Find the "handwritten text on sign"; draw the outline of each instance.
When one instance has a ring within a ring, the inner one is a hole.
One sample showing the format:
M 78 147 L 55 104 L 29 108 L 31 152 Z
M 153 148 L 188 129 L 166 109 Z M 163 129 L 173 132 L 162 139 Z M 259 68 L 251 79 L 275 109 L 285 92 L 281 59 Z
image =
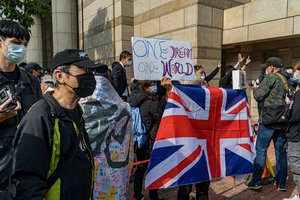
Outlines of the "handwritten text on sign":
M 132 48 L 133 58 L 134 74 L 135 78 L 139 80 L 159 80 L 163 77 L 168 77 L 174 80 L 194 80 L 193 67 L 192 48 L 190 43 L 177 41 L 157 39 L 149 39 L 133 37 L 132 40 Z

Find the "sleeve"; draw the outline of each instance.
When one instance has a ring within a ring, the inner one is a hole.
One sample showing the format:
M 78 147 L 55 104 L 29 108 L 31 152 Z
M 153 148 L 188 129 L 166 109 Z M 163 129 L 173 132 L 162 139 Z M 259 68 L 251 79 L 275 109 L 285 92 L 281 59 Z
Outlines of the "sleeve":
M 121 92 L 119 88 L 120 88 L 121 81 L 123 72 L 122 66 L 118 66 L 117 64 L 113 64 L 112 69 L 112 76 L 114 84 L 113 86 L 114 86 L 116 91 L 117 91 L 120 96 L 123 94 L 120 94 Z
M 299 115 L 300 111 L 300 90 L 298 90 L 295 94 L 294 98 L 294 102 L 292 107 L 291 114 L 290 122 L 296 123 L 298 122 L 299 124 L 300 120 L 300 113 Z
M 266 76 L 260 84 L 258 88 L 254 88 L 253 91 L 254 99 L 258 102 L 263 102 L 264 100 L 268 95 L 275 82 L 276 79 L 272 76 L 268 75 L 270 76 Z
M 39 200 L 43 199 L 47 191 L 47 175 L 50 165 L 50 154 L 51 154 L 49 137 L 50 131 L 47 124 L 47 119 L 39 115 L 35 112 L 31 111 L 24 117 L 19 126 L 16 135 L 13 145 L 15 151 L 14 154 L 13 161 L 12 174 L 10 180 L 10 189 L 12 192 L 13 199 L 19 200 L 24 199 Z
M 207 83 L 215 77 L 218 73 L 220 68 L 216 67 L 209 75 L 205 77 L 205 80 Z
M 42 93 L 40 83 L 36 78 L 36 85 L 35 83 L 36 87 L 37 95 L 38 99 L 41 99 L 42 97 Z

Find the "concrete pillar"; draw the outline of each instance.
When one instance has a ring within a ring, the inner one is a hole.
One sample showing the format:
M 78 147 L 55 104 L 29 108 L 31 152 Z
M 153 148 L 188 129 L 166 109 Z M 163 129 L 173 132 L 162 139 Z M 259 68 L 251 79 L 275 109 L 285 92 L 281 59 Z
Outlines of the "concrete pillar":
M 77 1 L 71 0 L 52 0 L 52 12 L 53 34 L 53 53 L 56 54 L 56 53 L 65 49 L 77 49 L 78 47 L 78 33 L 77 26 L 78 28 L 77 21 Z
M 33 16 L 35 23 L 35 24 L 31 29 L 31 38 L 29 44 L 27 48 L 27 53 L 25 61 L 29 63 L 30 62 L 36 62 L 40 64 L 42 67 L 43 63 L 43 59 L 42 44 L 42 33 L 41 18 L 38 16 Z

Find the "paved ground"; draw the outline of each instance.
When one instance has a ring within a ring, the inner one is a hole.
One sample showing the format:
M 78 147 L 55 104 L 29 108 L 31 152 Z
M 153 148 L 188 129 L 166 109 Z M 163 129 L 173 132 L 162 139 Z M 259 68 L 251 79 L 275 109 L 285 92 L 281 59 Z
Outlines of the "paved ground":
M 285 197 L 289 197 L 293 196 L 297 193 L 297 189 L 292 179 L 292 176 L 289 169 L 287 182 L 286 186 L 287 188 L 287 192 L 276 191 L 276 189 L 272 184 L 264 186 L 262 190 L 258 192 L 246 189 L 243 183 L 235 181 L 232 177 L 228 177 L 218 180 L 213 181 L 210 186 L 210 190 L 209 194 L 210 196 L 210 200 L 224 200 L 228 199 L 237 200 L 259 200 L 257 199 L 266 200 L 280 200 Z M 159 192 L 160 196 L 166 200 L 175 200 L 176 196 L 177 188 L 173 188 L 169 189 L 161 190 Z M 270 159 L 275 171 L 275 157 L 273 145 L 271 143 L 268 153 Z M 128 198 L 126 199 L 131 200 L 133 193 L 133 185 L 134 184 L 130 183 Z M 190 196 L 195 196 L 194 191 Z M 143 192 L 145 193 L 147 200 L 147 192 Z

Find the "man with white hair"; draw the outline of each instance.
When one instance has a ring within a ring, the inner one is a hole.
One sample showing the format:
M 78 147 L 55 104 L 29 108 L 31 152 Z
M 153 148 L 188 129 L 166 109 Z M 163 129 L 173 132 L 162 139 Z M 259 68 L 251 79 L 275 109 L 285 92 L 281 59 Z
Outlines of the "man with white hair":
M 96 82 L 92 70 L 101 67 L 102 64 L 93 62 L 83 50 L 68 49 L 56 54 L 53 60 L 52 71 L 55 88 L 51 93 L 47 92 L 40 101 L 33 106 L 21 122 L 18 128 L 13 146 L 15 150 L 13 170 L 10 182 L 13 199 L 62 199 L 87 200 L 91 198 L 93 187 L 93 173 L 94 163 L 90 143 L 84 125 L 84 121 L 82 117 L 82 111 L 78 103 L 81 97 L 86 97 L 92 94 L 95 88 Z

